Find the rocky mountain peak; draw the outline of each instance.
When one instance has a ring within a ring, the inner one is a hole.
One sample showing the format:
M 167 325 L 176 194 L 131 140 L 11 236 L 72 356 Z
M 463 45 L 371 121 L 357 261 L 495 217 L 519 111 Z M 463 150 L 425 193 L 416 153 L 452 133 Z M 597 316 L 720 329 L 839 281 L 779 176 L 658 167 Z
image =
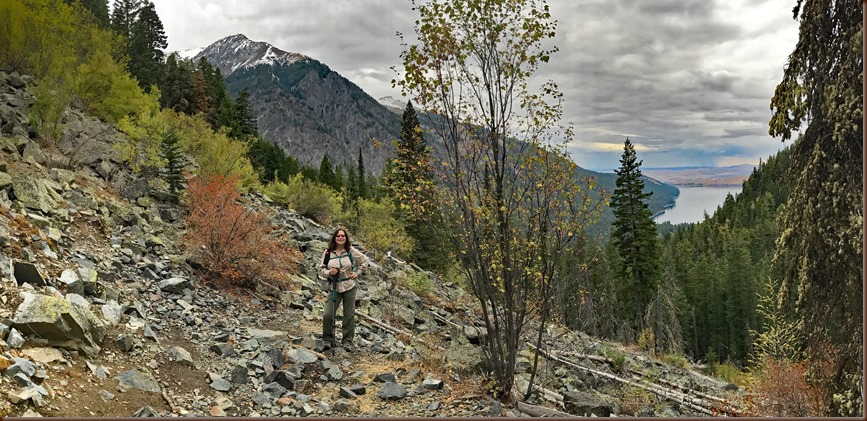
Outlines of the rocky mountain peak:
M 264 64 L 271 65 L 280 64 L 287 65 L 310 58 L 298 53 L 284 51 L 273 46 L 267 42 L 253 41 L 242 34 L 236 34 L 220 39 L 193 56 L 193 61 L 197 61 L 202 57 L 207 57 L 212 64 L 220 69 L 224 76 L 228 76 L 240 69 L 255 67 Z

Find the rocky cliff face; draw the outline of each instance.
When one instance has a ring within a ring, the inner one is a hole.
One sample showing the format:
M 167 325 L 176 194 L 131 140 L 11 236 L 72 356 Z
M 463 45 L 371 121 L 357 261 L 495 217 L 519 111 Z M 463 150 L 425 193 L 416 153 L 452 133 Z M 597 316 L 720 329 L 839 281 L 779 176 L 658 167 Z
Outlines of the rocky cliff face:
M 486 333 L 476 317 L 476 302 L 464 291 L 431 275 L 434 291 L 420 297 L 404 286 L 408 277 L 422 272 L 415 266 L 391 256 L 375 264 L 359 285 L 356 350 L 324 353 L 320 336 L 324 297 L 315 280 L 315 268 L 332 228 L 319 225 L 259 195 L 248 196 L 252 208 L 272 213 L 272 221 L 284 229 L 305 258 L 299 274 L 291 276 L 288 291 L 265 286 L 256 291 L 226 291 L 199 282 L 188 255 L 178 246 L 183 230 L 183 208 L 161 201 L 157 180 L 130 174 L 114 157 L 112 144 L 125 141 L 122 134 L 78 110 L 66 110 L 63 138 L 55 145 L 37 143 L 28 124 L 31 79 L 0 73 L 0 94 L 10 111 L 0 115 L 0 334 L 0 416 L 366 416 L 519 416 L 549 408 L 580 415 L 692 415 L 699 414 L 672 390 L 667 401 L 643 390 L 651 388 L 641 379 L 647 377 L 733 400 L 740 391 L 725 392 L 723 383 L 580 334 L 551 326 L 543 342 L 547 355 L 528 405 L 508 407 L 486 397 L 479 341 Z M 516 385 L 529 388 L 532 353 L 525 348 L 518 357 Z M 616 348 L 622 357 L 617 363 L 606 356 Z M 625 387 L 621 377 L 628 375 L 637 386 Z
M 204 57 L 221 69 L 227 86 L 233 96 L 247 88 L 253 110 L 258 119 L 259 134 L 265 139 L 277 145 L 300 161 L 318 168 L 323 155 L 327 153 L 332 164 L 355 165 L 359 150 L 363 153 L 366 170 L 379 175 L 387 158 L 395 153 L 391 141 L 399 137 L 399 118 L 353 83 L 313 58 L 280 50 L 264 42 L 253 42 L 241 34 L 219 40 L 196 55 L 194 60 Z

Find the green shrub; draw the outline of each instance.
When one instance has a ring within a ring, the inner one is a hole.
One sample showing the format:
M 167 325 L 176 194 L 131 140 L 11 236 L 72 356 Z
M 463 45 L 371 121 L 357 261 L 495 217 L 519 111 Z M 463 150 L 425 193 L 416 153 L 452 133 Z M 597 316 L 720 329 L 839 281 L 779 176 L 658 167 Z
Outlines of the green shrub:
M 174 130 L 179 135 L 181 148 L 192 156 L 198 167 L 196 174 L 206 176 L 238 177 L 238 186 L 243 193 L 261 188 L 258 175 L 248 157 L 249 144 L 244 141 L 234 139 L 228 136 L 228 129 L 222 128 L 215 133 L 210 125 L 201 115 L 192 116 L 167 109 L 162 112 L 170 129 Z
M 641 350 L 649 352 L 654 354 L 655 348 L 655 337 L 654 333 L 652 329 L 648 327 L 641 331 L 638 339 L 636 344 Z
M 660 356 L 660 360 L 670 365 L 685 369 L 691 367 L 686 357 L 682 355 L 676 354 L 663 354 Z
M 364 199 L 360 199 L 358 203 L 361 218 L 356 224 L 356 232 L 358 236 L 367 245 L 374 249 L 374 258 L 378 259 L 382 257 L 386 251 L 390 251 L 404 256 L 409 254 L 416 246 L 415 240 L 407 234 L 405 223 L 395 218 L 396 208 L 391 199 L 383 198 L 380 202 Z M 341 219 L 351 217 L 355 210 L 349 209 L 347 213 L 341 215 Z
M 77 97 L 81 98 L 92 113 L 109 122 L 115 123 L 127 116 L 133 115 L 144 110 L 159 110 L 160 91 L 155 88 L 148 93 L 143 92 L 134 78 L 124 70 L 123 66 L 111 57 L 111 53 L 103 49 L 95 52 L 83 63 L 78 66 L 76 74 L 74 91 Z
M 424 297 L 430 294 L 433 290 L 433 282 L 425 272 L 414 272 L 409 275 L 406 282 L 406 286 L 417 295 L 420 297 Z
M 164 163 L 160 153 L 162 140 L 169 131 L 169 127 L 165 114 L 153 109 L 143 109 L 133 115 L 124 117 L 117 124 L 118 129 L 127 135 L 128 141 L 116 144 L 115 148 L 119 151 L 121 161 L 128 164 L 136 173 L 145 168 L 161 168 Z
M 729 362 L 721 363 L 715 366 L 715 375 L 720 378 L 730 383 L 743 386 L 749 382 L 750 376 Z
M 277 202 L 288 206 L 294 209 L 301 215 L 312 219 L 320 223 L 327 224 L 331 222 L 333 216 L 338 212 L 340 200 L 333 190 L 322 184 L 305 179 L 301 174 L 296 174 L 286 183 L 278 181 L 270 183 L 263 189 L 264 193 Z
M 607 345 L 604 345 L 603 350 L 603 356 L 611 360 L 612 362 L 612 369 L 616 372 L 622 372 L 625 366 L 626 357 L 626 353 Z
M 636 416 L 640 414 L 642 410 L 646 410 L 651 408 L 655 400 L 654 395 L 650 392 L 634 386 L 626 386 L 621 391 L 621 400 L 620 413 L 630 416 Z

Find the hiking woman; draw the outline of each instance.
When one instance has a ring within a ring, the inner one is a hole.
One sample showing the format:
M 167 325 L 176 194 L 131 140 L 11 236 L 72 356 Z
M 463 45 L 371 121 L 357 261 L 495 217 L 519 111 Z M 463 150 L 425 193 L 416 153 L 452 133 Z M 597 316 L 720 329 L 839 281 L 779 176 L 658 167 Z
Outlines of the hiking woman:
M 332 234 L 330 242 L 323 256 L 320 270 L 323 277 L 330 278 L 328 296 L 325 303 L 323 319 L 323 339 L 326 350 L 335 347 L 335 340 L 334 327 L 337 308 L 342 302 L 343 306 L 342 327 L 342 336 L 341 340 L 344 350 L 352 352 L 355 327 L 354 317 L 356 300 L 356 284 L 359 277 L 368 267 L 369 260 L 366 256 L 351 245 L 351 241 L 345 229 L 338 229 Z

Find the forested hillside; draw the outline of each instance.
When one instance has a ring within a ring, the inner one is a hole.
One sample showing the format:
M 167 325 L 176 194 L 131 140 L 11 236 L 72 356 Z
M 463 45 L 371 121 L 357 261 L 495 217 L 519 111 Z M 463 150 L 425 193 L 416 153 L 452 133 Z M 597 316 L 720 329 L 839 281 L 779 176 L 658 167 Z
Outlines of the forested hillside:
M 780 230 L 776 220 L 780 209 L 792 190 L 792 182 L 783 176 L 790 168 L 790 146 L 760 164 L 743 184 L 742 192 L 735 197 L 729 196 L 713 215 L 698 224 L 686 224 L 663 237 L 663 263 L 666 277 L 674 281 L 677 288 L 668 291 L 678 302 L 678 319 L 683 335 L 683 345 L 687 353 L 695 358 L 713 362 L 731 361 L 740 367 L 746 367 L 752 354 L 752 345 L 765 320 L 757 308 L 759 297 L 772 295 L 770 280 L 779 278 L 779 274 L 771 274 L 772 263 Z

